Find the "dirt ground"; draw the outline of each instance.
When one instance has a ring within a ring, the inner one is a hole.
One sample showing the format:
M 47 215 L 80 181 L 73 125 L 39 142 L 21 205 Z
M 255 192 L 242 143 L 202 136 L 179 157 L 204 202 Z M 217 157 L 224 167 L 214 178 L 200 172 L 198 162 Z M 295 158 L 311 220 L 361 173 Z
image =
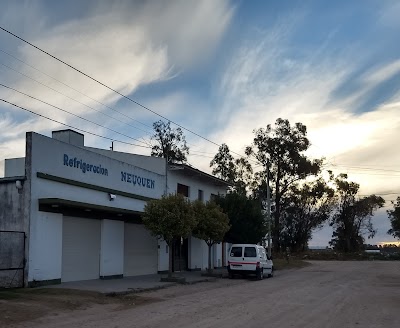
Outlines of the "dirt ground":
M 302 269 L 277 271 L 275 277 L 261 281 L 241 279 L 222 279 L 212 282 L 186 286 L 176 286 L 156 291 L 122 297 L 101 297 L 94 293 L 82 293 L 68 292 L 64 295 L 46 292 L 41 295 L 37 292 L 15 298 L 11 296 L 0 298 L 0 326 L 9 327 L 39 327 L 43 328 L 56 327 L 64 328 L 81 327 L 115 328 L 130 327 L 157 327 L 170 328 L 181 327 L 196 328 L 217 327 L 221 328 L 244 327 L 307 327 L 311 328 L 330 327 L 389 327 L 400 328 L 400 262 L 380 262 L 376 261 L 354 262 L 350 261 L 340 262 L 318 262 Z M 18 310 L 21 316 L 13 321 L 10 315 Z M 29 308 L 36 307 L 36 311 L 24 311 Z M 14 311 L 8 312 L 14 305 Z M 32 313 L 25 318 L 26 313 Z

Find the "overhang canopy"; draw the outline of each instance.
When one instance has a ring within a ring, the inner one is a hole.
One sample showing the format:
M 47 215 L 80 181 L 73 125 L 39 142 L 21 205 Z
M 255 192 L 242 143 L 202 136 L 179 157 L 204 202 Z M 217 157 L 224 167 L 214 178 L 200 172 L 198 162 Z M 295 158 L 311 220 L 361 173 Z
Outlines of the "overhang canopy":
M 122 220 L 133 223 L 141 223 L 141 212 L 126 209 L 104 206 L 57 198 L 41 198 L 39 201 L 39 210 L 41 211 L 55 213 L 60 213 L 64 215 L 71 216 L 88 218 L 101 219 Z

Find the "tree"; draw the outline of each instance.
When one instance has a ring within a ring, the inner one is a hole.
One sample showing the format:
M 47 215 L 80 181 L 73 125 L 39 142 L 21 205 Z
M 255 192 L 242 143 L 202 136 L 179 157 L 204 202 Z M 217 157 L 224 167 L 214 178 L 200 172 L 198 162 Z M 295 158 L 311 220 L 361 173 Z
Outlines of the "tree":
M 392 235 L 396 238 L 400 239 L 400 197 L 397 197 L 397 198 L 396 202 L 392 202 L 393 206 L 393 210 L 388 210 L 387 213 L 390 220 L 391 226 L 392 228 L 388 230 L 388 234 Z
M 289 191 L 283 200 L 285 211 L 281 214 L 282 238 L 284 247 L 289 247 L 292 252 L 304 251 L 306 248 L 314 230 L 320 227 L 330 218 L 334 205 L 334 190 L 328 186 L 324 179 L 320 178 L 314 181 L 305 183 L 301 185 L 296 184 L 290 187 Z
M 275 129 L 268 125 L 265 129 L 261 128 L 254 131 L 255 135 L 252 145 L 246 148 L 246 154 L 249 156 L 254 156 L 263 167 L 263 169 L 255 174 L 258 190 L 255 190 L 256 194 L 265 194 L 266 188 L 265 181 L 268 173 L 272 184 L 272 191 L 275 197 L 275 210 L 273 214 L 274 219 L 273 244 L 275 251 L 280 252 L 281 214 L 283 207 L 282 198 L 289 190 L 293 184 L 309 176 L 319 174 L 321 169 L 322 159 L 312 160 L 308 159 L 303 153 L 310 147 L 310 143 L 307 137 L 307 130 L 306 126 L 300 123 L 291 126 L 288 120 L 278 118 L 275 123 Z
M 170 122 L 166 123 L 161 120 L 153 123 L 153 127 L 155 132 L 151 139 L 156 141 L 156 144 L 152 146 L 151 156 L 166 158 L 169 163 L 184 163 L 188 160 L 186 156 L 189 154 L 189 148 L 187 147 L 186 140 L 181 128 L 171 129 Z
M 178 195 L 172 195 L 164 196 L 160 199 L 150 201 L 146 204 L 142 218 L 144 224 L 148 230 L 150 230 L 153 235 L 166 241 L 169 249 L 169 267 L 168 278 L 172 277 L 172 265 L 173 257 L 172 246 L 175 240 L 188 237 L 197 223 L 192 207 L 189 202 L 182 195 L 176 194 Z
M 247 187 L 252 179 L 253 171 L 251 165 L 246 158 L 242 157 L 242 158 L 235 159 L 230 153 L 229 147 L 225 144 L 222 144 L 219 148 L 218 153 L 214 157 L 210 163 L 210 167 L 214 168 L 211 173 L 221 179 L 226 181 L 230 183 L 235 187 L 235 191 L 239 193 L 246 193 Z
M 337 195 L 337 206 L 330 223 L 334 230 L 330 244 L 337 250 L 345 252 L 352 252 L 360 250 L 364 242 L 364 237 L 373 238 L 376 233 L 372 223 L 371 219 L 375 211 L 383 206 L 385 202 L 383 198 L 375 195 L 372 195 L 358 199 L 356 198 L 359 188 L 359 184 L 347 181 L 347 174 L 340 174 L 335 180 L 336 191 Z
M 196 217 L 198 222 L 196 227 L 193 231 L 193 236 L 197 238 L 205 241 L 208 247 L 208 272 L 212 274 L 212 265 L 211 256 L 212 246 L 217 243 L 222 242 L 226 232 L 230 229 L 228 217 L 216 203 L 212 202 L 208 202 L 205 204 L 201 201 L 196 201 L 192 203 L 194 213 Z
M 260 201 L 236 192 L 232 192 L 224 196 L 219 196 L 215 198 L 215 202 L 222 208 L 223 212 L 227 214 L 229 218 L 230 229 L 228 231 L 225 236 L 224 241 L 232 243 L 249 243 L 254 244 L 262 241 L 266 234 L 266 225 L 262 211 Z

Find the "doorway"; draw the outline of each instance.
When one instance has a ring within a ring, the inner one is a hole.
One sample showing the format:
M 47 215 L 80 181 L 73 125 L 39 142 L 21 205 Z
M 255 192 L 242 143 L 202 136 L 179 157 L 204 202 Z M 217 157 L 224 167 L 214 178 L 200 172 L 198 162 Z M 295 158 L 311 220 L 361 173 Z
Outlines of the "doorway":
M 174 242 L 172 252 L 173 250 L 173 272 L 185 271 L 188 270 L 188 238 L 182 238 L 180 239 L 179 239 Z

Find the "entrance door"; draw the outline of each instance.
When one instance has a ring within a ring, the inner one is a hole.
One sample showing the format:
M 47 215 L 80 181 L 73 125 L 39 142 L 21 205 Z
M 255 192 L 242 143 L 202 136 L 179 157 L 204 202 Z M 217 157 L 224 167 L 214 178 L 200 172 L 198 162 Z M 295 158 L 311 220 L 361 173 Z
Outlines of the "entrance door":
M 101 227 L 101 221 L 99 220 L 74 217 L 69 217 L 63 216 L 62 249 L 62 274 L 61 278 L 63 282 L 71 281 L 95 279 L 99 279 Z
M 124 232 L 124 276 L 132 276 L 152 274 L 157 273 L 158 249 L 157 240 L 143 225 L 137 224 L 125 223 Z
M 175 272 L 184 271 L 188 270 L 188 239 L 186 238 L 187 239 L 182 239 L 176 240 L 174 244 L 173 245 L 173 271 Z

